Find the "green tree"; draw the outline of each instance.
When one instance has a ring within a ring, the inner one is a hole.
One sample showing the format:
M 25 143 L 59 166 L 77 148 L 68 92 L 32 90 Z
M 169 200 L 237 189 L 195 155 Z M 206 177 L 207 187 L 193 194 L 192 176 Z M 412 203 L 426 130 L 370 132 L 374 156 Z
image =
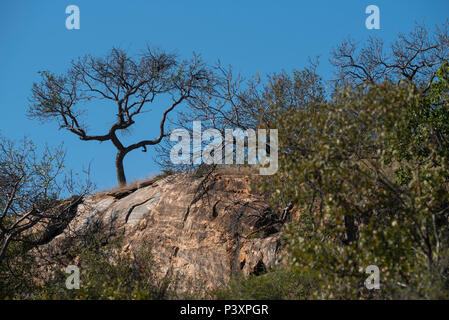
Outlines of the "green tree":
M 447 116 L 447 65 L 443 65 L 438 72 L 439 79 L 432 84 L 428 94 L 424 94 L 413 85 L 404 82 L 397 84 L 387 82 L 354 89 L 347 88 L 336 93 L 332 100 L 301 110 L 289 110 L 288 116 L 276 116 L 275 127 L 280 129 L 280 171 L 266 183 L 265 190 L 272 195 L 273 204 L 277 205 L 287 199 L 294 201 L 301 213 L 299 221 L 288 229 L 288 246 L 294 271 L 314 277 L 316 286 L 310 297 L 319 298 L 356 298 L 373 296 L 364 286 L 365 268 L 370 265 L 380 266 L 382 289 L 377 295 L 383 297 L 447 297 L 448 259 L 449 255 L 448 218 L 449 213 L 447 152 L 445 130 L 442 119 Z

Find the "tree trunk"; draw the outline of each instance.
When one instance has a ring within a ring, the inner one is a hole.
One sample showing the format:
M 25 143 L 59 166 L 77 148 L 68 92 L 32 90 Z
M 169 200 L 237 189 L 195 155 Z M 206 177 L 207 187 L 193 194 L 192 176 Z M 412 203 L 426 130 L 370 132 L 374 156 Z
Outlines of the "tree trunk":
M 124 171 L 123 160 L 126 154 L 126 153 L 118 151 L 115 162 L 116 168 L 117 179 L 119 187 L 122 187 L 127 185 L 125 173 Z
M 345 215 L 344 218 L 345 227 L 346 231 L 346 239 L 347 243 L 350 243 L 356 240 L 357 240 L 357 236 L 358 230 L 357 226 L 355 222 L 355 217 L 352 215 Z
M 11 240 L 12 236 L 11 234 L 8 234 L 2 242 L 3 242 L 3 244 L 0 250 L 0 262 L 2 261 L 6 253 L 6 250 Z M 1 235 L 4 236 L 4 234 Z

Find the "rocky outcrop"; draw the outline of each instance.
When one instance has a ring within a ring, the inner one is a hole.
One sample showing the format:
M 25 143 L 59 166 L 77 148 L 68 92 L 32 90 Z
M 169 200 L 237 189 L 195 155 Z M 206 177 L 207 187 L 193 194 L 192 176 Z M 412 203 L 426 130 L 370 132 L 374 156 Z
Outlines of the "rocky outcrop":
M 93 225 L 106 225 L 117 234 L 122 234 L 124 241 L 123 252 L 132 252 L 144 243 L 150 243 L 153 255 L 160 268 L 159 273 L 163 276 L 170 272 L 181 273 L 185 282 L 201 280 L 208 289 L 227 283 L 231 276 L 241 271 L 247 275 L 253 273 L 257 274 L 276 265 L 280 259 L 280 230 L 283 223 L 277 219 L 277 214 L 272 214 L 263 198 L 248 191 L 252 176 L 246 175 L 211 173 L 198 177 L 186 174 L 177 174 L 159 180 L 147 181 L 136 186 L 90 196 L 77 206 L 77 215 L 71 220 L 66 229 L 46 245 L 47 252 L 54 255 L 63 254 L 64 243 L 84 230 L 94 230 Z

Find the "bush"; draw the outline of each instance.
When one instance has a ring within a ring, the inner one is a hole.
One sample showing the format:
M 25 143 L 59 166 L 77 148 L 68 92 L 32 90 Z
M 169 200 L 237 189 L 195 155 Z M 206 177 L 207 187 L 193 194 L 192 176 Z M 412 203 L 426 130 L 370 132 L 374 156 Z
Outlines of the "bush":
M 312 103 L 299 107 L 282 104 L 274 109 L 271 127 L 278 128 L 280 140 L 279 172 L 265 181 L 263 191 L 271 195 L 273 206 L 280 206 L 287 201 L 293 201 L 300 211 L 299 221 L 287 229 L 287 249 L 290 255 L 292 271 L 314 279 L 307 298 L 449 298 L 448 270 L 449 246 L 449 179 L 447 144 L 449 137 L 445 119 L 449 116 L 448 93 L 448 67 L 446 63 L 439 69 L 438 78 L 427 92 L 421 91 L 410 82 L 376 84 L 338 90 L 329 102 Z M 381 290 L 372 292 L 364 288 L 365 270 L 368 265 L 377 265 L 380 269 Z
M 68 275 L 61 271 L 57 272 L 54 278 L 42 288 L 36 298 L 41 299 L 77 299 L 100 300 L 111 299 L 115 300 L 134 299 L 140 300 L 167 299 L 175 297 L 175 292 L 177 279 L 173 275 L 160 279 L 156 273 L 158 267 L 151 254 L 151 247 L 145 241 L 135 253 L 122 253 L 122 241 L 118 238 L 105 245 L 101 245 L 102 240 L 98 241 L 94 241 L 88 248 L 82 248 L 77 252 L 72 249 L 71 254 L 77 253 L 78 259 L 78 265 L 80 269 L 80 289 L 66 289 L 65 282 Z
M 254 275 L 250 275 L 246 277 L 239 275 L 230 280 L 227 285 L 210 292 L 210 297 L 217 299 L 222 299 L 227 300 L 231 299 L 256 300 L 270 300 L 293 299 L 304 299 L 308 297 L 312 280 L 304 274 L 295 272 L 289 267 L 284 268 L 280 268 L 258 276 Z

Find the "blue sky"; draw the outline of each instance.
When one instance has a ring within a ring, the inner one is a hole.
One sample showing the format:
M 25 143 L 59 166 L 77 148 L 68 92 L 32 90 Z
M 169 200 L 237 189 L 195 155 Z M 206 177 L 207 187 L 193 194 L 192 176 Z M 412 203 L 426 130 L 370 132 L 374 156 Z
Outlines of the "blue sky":
M 65 71 L 71 60 L 85 54 L 104 55 L 114 46 L 119 46 L 133 53 L 143 49 L 148 44 L 179 54 L 181 58 L 189 58 L 194 51 L 201 54 L 206 62 L 213 63 L 219 59 L 244 75 L 250 76 L 258 72 L 264 74 L 283 70 L 302 69 L 307 63 L 307 58 L 319 55 L 321 63 L 318 71 L 326 78 L 330 78 L 333 72 L 328 62 L 330 49 L 348 35 L 361 42 L 371 35 L 380 37 L 387 41 L 393 40 L 399 31 L 407 32 L 413 29 L 415 22 L 423 22 L 430 27 L 444 22 L 449 16 L 449 0 L 435 0 L 427 1 L 411 0 L 379 1 L 350 0 L 338 1 L 323 0 L 303 1 L 230 1 L 180 1 L 166 0 L 162 1 L 138 0 L 121 1 L 91 0 L 54 0 L 50 1 L 2 0 L 0 4 L 0 106 L 2 110 L 0 118 L 0 134 L 13 139 L 19 139 L 26 135 L 39 144 L 59 145 L 63 141 L 67 151 L 67 166 L 79 171 L 91 162 L 92 179 L 100 190 L 116 185 L 114 163 L 115 149 L 110 143 L 82 142 L 74 135 L 57 129 L 56 124 L 43 124 L 25 117 L 32 83 L 38 80 L 37 70 L 50 70 L 57 73 Z M 124 160 L 128 180 L 139 179 L 157 173 L 159 169 L 153 160 L 155 155 L 151 148 L 146 154 L 135 150 Z M 137 128 L 125 139 L 132 141 L 134 137 L 152 138 L 157 135 L 160 111 L 155 105 L 154 113 L 143 116 Z M 104 128 L 108 125 L 107 106 L 100 105 L 89 110 L 91 132 L 101 134 L 95 127 Z M 80 8 L 81 30 L 67 30 L 65 26 L 66 17 L 65 8 L 72 3 Z M 369 30 L 365 28 L 365 7 L 373 4 L 380 8 L 380 30 Z

